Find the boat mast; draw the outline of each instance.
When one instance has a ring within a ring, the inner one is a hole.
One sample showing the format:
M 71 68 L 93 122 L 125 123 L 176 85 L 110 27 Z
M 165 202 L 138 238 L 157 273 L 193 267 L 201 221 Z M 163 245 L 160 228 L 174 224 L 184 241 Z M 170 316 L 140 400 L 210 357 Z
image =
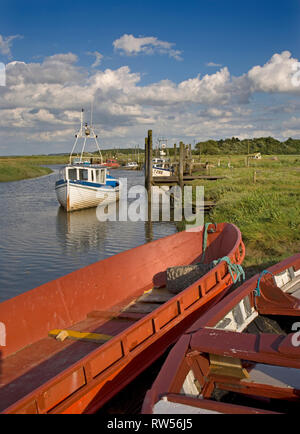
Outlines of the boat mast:
M 162 138 L 158 138 L 158 148 L 159 156 L 162 157 L 167 156 L 168 154 L 167 141 L 168 143 L 167 139 L 160 137 Z
M 92 116 L 93 106 L 91 103 L 91 123 L 89 127 L 87 123 L 86 122 L 84 126 L 84 121 L 83 117 L 84 109 L 81 110 L 81 123 L 79 132 L 75 135 L 75 142 L 72 149 L 70 156 L 70 160 L 69 163 L 72 164 L 72 156 L 76 147 L 79 138 L 84 138 L 83 146 L 82 149 L 79 163 L 82 163 L 82 160 L 84 151 L 86 144 L 88 138 L 92 138 L 95 142 L 100 156 L 101 162 L 102 165 L 103 163 L 103 159 L 102 155 L 97 139 L 98 136 L 96 135 L 92 126 Z

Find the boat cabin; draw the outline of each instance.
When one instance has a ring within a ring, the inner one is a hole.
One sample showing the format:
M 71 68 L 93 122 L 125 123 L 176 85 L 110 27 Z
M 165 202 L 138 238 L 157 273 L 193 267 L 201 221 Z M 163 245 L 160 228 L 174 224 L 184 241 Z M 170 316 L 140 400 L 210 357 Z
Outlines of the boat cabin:
M 63 176 L 64 180 L 77 181 L 87 182 L 101 184 L 105 184 L 106 182 L 107 169 L 105 167 L 93 166 L 87 167 L 89 166 L 79 167 L 70 166 L 63 169 Z
M 155 166 L 162 167 L 166 164 L 167 164 L 167 160 L 166 159 L 158 158 L 154 158 L 153 157 L 152 162 Z
M 152 161 L 153 166 L 156 168 L 169 169 L 171 170 L 171 165 L 169 159 L 159 158 L 153 158 Z

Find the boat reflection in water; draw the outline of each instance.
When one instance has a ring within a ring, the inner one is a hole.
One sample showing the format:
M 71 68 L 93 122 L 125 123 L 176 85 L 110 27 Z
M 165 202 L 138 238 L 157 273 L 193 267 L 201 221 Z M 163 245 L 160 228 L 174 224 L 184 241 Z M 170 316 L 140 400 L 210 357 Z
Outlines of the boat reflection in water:
M 136 222 L 126 221 L 99 221 L 97 217 L 97 208 L 84 209 L 68 213 L 60 206 L 57 212 L 56 227 L 57 238 L 62 251 L 61 254 L 65 256 L 63 261 L 73 263 L 72 269 L 80 268 L 84 266 L 132 248 L 174 233 L 176 232 L 176 225 L 172 222 L 148 222 L 140 221 Z M 118 215 L 119 203 L 116 203 L 116 215 Z
M 63 247 L 68 253 L 76 254 L 89 251 L 91 249 L 97 248 L 103 241 L 106 236 L 106 228 L 107 222 L 101 222 L 97 219 L 96 208 L 86 209 L 69 213 L 65 211 L 62 207 L 59 206 L 57 214 L 57 233 Z

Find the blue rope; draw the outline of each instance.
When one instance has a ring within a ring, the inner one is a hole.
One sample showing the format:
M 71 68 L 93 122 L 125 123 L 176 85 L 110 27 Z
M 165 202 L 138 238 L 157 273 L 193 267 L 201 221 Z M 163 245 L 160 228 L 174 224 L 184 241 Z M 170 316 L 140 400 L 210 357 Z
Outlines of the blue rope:
M 234 284 L 238 281 L 244 281 L 245 279 L 245 273 L 241 265 L 239 264 L 232 263 L 229 257 L 225 255 L 225 257 L 212 261 L 211 265 L 211 269 L 217 265 L 221 262 L 224 261 L 226 262 L 228 266 L 228 270 L 231 276 L 232 280 Z M 236 278 L 234 278 L 234 273 L 236 274 Z
M 206 250 L 207 246 L 207 244 L 208 232 L 211 233 L 212 233 L 216 232 L 217 228 L 217 224 L 216 223 L 206 223 L 204 229 L 203 235 L 203 239 L 202 252 L 201 263 L 204 263 Z M 208 229 L 210 225 L 212 225 L 213 224 L 215 227 L 215 229 L 212 228 L 208 231 Z
M 273 276 L 275 276 L 271 272 L 267 270 L 263 270 L 260 275 L 257 282 L 257 285 L 254 291 L 254 295 L 256 296 L 260 296 L 260 282 L 263 276 L 267 274 L 269 274 Z
M 227 263 L 229 272 L 231 276 L 232 280 L 234 284 L 242 279 L 243 282 L 245 279 L 245 273 L 241 265 L 239 264 L 232 263 L 229 257 L 225 255 L 225 257 L 215 260 L 210 263 L 210 267 L 212 268 L 219 264 L 220 262 L 224 261 Z M 200 263 L 204 263 L 205 256 L 207 245 L 207 243 L 208 233 L 212 233 L 216 232 L 217 228 L 217 224 L 215 223 L 206 223 L 204 228 L 203 237 L 203 241 L 202 252 L 203 250 L 201 261 Z M 212 227 L 209 231 L 208 229 L 210 225 L 214 225 L 215 226 L 214 230 Z M 236 274 L 236 278 L 234 278 L 234 274 Z

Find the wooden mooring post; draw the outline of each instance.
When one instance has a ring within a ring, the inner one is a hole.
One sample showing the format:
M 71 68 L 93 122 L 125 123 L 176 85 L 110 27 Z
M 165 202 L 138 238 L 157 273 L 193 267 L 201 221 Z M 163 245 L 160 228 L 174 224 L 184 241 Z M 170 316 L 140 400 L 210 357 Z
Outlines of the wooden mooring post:
M 183 191 L 184 183 L 197 179 L 212 179 L 210 180 L 222 179 L 223 177 L 219 176 L 197 175 L 194 176 L 190 174 L 188 175 L 183 174 L 187 164 L 191 172 L 193 166 L 192 162 L 191 154 L 191 146 L 187 145 L 187 146 L 181 141 L 179 145 L 179 153 L 177 151 L 176 143 L 174 146 L 174 166 L 177 170 L 175 176 L 157 177 L 153 177 L 153 153 L 152 130 L 148 130 L 148 135 L 145 139 L 145 186 L 148 197 L 148 223 L 147 230 L 149 230 L 146 238 L 151 239 L 150 233 L 151 235 L 152 226 L 151 218 L 152 202 L 152 185 L 158 186 L 163 185 L 168 186 L 179 185 Z M 205 202 L 203 208 L 206 212 L 212 208 L 215 204 L 211 202 Z M 178 160 L 178 155 L 179 154 L 179 161 Z
M 147 162 L 148 148 L 148 137 L 146 137 L 145 140 L 145 153 L 144 157 L 145 169 L 145 188 L 147 188 L 148 182 L 148 166 Z
M 184 166 L 185 148 L 185 146 L 183 142 L 180 142 L 179 157 L 179 169 L 178 174 L 179 184 L 181 188 L 182 190 L 183 188 L 184 182 L 183 184 Z
M 174 161 L 176 164 L 177 158 L 177 147 L 175 142 L 174 147 Z
M 153 167 L 152 160 L 152 148 L 153 144 L 152 139 L 152 130 L 148 130 L 148 136 L 145 140 L 145 173 L 146 177 L 145 178 L 145 187 L 147 191 L 148 197 L 148 209 L 151 208 L 151 204 L 152 176 L 152 165 Z

